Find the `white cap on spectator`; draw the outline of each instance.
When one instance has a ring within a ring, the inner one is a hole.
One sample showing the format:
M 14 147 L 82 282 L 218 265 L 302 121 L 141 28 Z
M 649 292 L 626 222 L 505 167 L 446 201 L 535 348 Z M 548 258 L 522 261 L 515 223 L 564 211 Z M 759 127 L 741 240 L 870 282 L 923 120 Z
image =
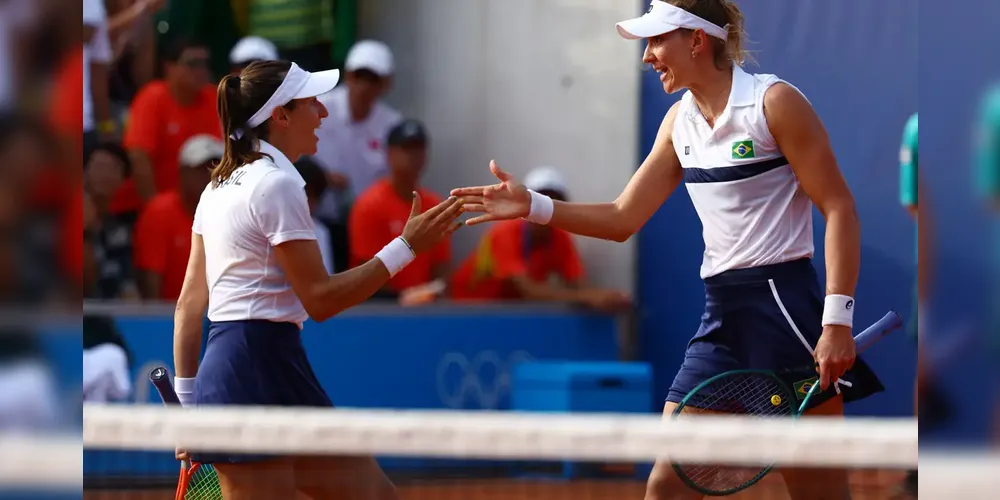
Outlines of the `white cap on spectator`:
M 564 178 L 558 170 L 550 166 L 542 166 L 534 169 L 525 177 L 524 186 L 529 189 L 537 192 L 548 191 L 553 191 L 561 194 L 564 196 L 568 195 L 568 189 Z
M 241 64 L 256 61 L 267 61 L 279 59 L 278 51 L 275 45 L 267 39 L 257 36 L 248 36 L 241 39 L 235 44 L 230 53 L 229 58 L 231 64 Z
M 383 42 L 372 40 L 362 40 L 352 46 L 347 55 L 345 63 L 345 71 L 351 72 L 363 69 L 371 71 L 382 77 L 387 77 L 392 75 L 394 71 L 394 62 L 392 53 L 388 46 Z
M 179 163 L 180 167 L 199 167 L 210 161 L 217 161 L 222 159 L 225 150 L 223 141 L 213 136 L 205 134 L 201 134 L 192 137 L 185 141 L 181 148 L 179 158 Z

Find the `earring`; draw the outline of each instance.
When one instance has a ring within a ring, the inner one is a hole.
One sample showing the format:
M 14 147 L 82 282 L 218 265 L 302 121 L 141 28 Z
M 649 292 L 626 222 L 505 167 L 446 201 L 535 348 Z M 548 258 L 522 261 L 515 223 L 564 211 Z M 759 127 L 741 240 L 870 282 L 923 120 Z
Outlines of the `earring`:
M 694 58 L 696 57 L 696 53 L 693 51 L 692 50 L 691 57 Z

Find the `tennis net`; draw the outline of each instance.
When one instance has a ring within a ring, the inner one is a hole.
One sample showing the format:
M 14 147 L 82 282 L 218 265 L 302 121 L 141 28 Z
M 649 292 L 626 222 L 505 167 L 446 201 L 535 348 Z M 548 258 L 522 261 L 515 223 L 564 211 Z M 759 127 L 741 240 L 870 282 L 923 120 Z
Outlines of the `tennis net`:
M 918 459 L 917 421 L 910 419 L 759 419 L 701 416 L 664 422 L 656 415 L 515 413 L 511 412 L 260 408 L 212 408 L 182 409 L 177 407 L 96 405 L 87 403 L 84 408 L 83 448 L 84 499 L 172 499 L 178 468 L 172 454 L 175 446 L 241 453 L 295 455 L 376 456 L 405 499 L 493 499 L 611 499 L 642 498 L 650 463 L 660 457 L 680 462 L 740 466 L 775 463 L 780 467 L 839 467 L 849 469 L 854 500 L 892 498 L 892 490 Z M 974 458 L 974 469 L 948 454 L 933 464 L 944 472 L 923 476 L 921 488 L 944 491 L 954 498 L 990 498 L 999 486 L 996 473 L 984 474 L 980 469 L 1000 470 L 1000 458 Z M 780 474 L 772 474 L 746 492 L 752 498 L 787 498 Z

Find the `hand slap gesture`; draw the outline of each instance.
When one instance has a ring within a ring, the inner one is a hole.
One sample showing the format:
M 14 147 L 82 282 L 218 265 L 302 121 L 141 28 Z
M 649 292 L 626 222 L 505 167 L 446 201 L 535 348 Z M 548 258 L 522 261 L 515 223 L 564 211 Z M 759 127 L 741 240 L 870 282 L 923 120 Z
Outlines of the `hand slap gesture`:
M 463 200 L 455 196 L 450 197 L 425 212 L 421 213 L 421 199 L 418 193 L 414 192 L 410 216 L 401 234 L 416 255 L 434 247 L 462 225 L 456 220 L 463 212 Z
M 501 183 L 492 185 L 473 187 L 456 188 L 451 191 L 452 196 L 460 197 L 464 204 L 465 211 L 484 214 L 465 221 L 468 226 L 493 221 L 516 219 L 527 216 L 531 207 L 531 196 L 527 189 L 508 173 L 500 169 L 494 159 L 490 161 L 490 171 Z

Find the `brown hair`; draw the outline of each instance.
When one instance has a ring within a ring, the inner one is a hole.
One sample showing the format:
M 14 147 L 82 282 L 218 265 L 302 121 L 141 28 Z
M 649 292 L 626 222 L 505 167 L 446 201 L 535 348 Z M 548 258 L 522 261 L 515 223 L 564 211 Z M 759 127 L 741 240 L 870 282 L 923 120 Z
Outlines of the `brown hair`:
M 222 160 L 212 171 L 212 182 L 214 187 L 227 180 L 233 172 L 243 165 L 253 162 L 266 155 L 258 152 L 259 140 L 267 140 L 267 127 L 270 117 L 263 123 L 251 129 L 246 128 L 247 122 L 267 101 L 277 90 L 291 66 L 289 61 L 259 61 L 249 65 L 242 70 L 239 75 L 227 75 L 220 82 L 217 92 L 217 106 L 224 133 L 225 149 Z M 295 100 L 285 106 L 294 107 Z M 238 131 L 242 135 L 238 138 L 234 138 Z
M 724 42 L 714 37 L 708 37 L 714 44 L 714 54 L 716 66 L 722 69 L 732 64 L 741 66 L 747 61 L 753 61 L 752 56 L 743 48 L 746 41 L 744 29 L 744 17 L 741 11 L 734 1 L 730 0 L 662 0 L 721 27 L 728 26 L 727 40 Z

